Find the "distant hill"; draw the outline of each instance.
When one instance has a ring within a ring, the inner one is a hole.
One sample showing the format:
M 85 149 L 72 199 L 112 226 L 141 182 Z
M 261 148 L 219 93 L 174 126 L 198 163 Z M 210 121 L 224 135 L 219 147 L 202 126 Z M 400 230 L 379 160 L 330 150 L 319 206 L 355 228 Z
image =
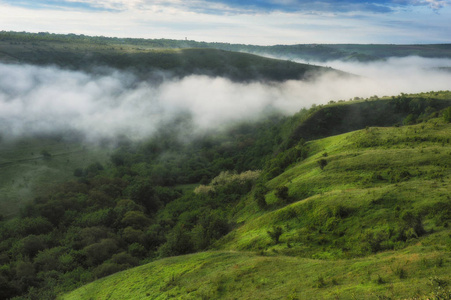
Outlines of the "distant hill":
M 187 40 L 157 39 L 117 38 L 104 37 L 100 36 L 94 37 L 71 34 L 65 35 L 61 34 L 41 33 L 36 34 L 21 32 L 8 32 L 2 31 L 0 34 L 0 41 L 7 41 L 10 43 L 17 43 L 25 41 L 62 43 L 93 44 L 113 47 L 116 46 L 124 48 L 129 46 L 138 49 L 171 49 L 204 48 L 217 49 L 238 52 L 244 52 L 277 57 L 288 59 L 296 59 L 310 61 L 324 61 L 339 60 L 358 61 L 363 62 L 381 60 L 391 57 L 398 57 L 417 56 L 431 58 L 451 58 L 451 44 L 428 44 L 406 45 L 384 44 L 306 44 L 262 46 L 243 44 L 236 44 Z
M 144 79 L 163 80 L 166 76 L 181 77 L 192 75 L 202 75 L 226 77 L 234 81 L 282 81 L 292 79 L 309 79 L 316 74 L 324 72 L 335 72 L 344 76 L 345 73 L 328 68 L 263 57 L 251 54 L 218 49 L 211 47 L 199 47 L 195 48 L 173 47 L 165 43 L 161 44 L 130 39 L 121 40 L 104 38 L 68 36 L 60 35 L 8 33 L 2 32 L 0 36 L 0 61 L 8 63 L 24 63 L 38 65 L 53 65 L 74 70 L 83 70 L 91 72 L 103 72 L 107 67 L 131 72 Z

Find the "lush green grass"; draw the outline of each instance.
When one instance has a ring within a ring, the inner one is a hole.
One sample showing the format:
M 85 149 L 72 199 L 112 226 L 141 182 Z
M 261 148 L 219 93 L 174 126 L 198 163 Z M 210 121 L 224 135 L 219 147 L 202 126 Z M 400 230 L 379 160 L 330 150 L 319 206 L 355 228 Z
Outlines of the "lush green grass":
M 234 230 L 215 244 L 213 251 L 164 259 L 101 279 L 62 297 L 64 299 L 219 299 L 418 299 L 449 299 L 451 279 L 451 232 L 449 225 L 451 178 L 451 143 L 451 125 L 440 119 L 433 119 L 417 125 L 396 127 L 374 127 L 309 142 L 305 145 L 309 150 L 309 157 L 288 167 L 282 174 L 267 182 L 266 211 L 258 208 L 251 194 L 243 198 L 234 211 L 234 218 L 238 225 Z M 420 218 L 423 231 L 416 232 L 406 223 L 408 212 Z M 277 197 L 275 191 L 278 186 L 288 186 L 289 198 L 284 201 Z M 279 242 L 273 240 L 269 233 L 278 227 L 282 228 Z M 328 163 L 321 169 L 318 163 L 322 158 Z
M 339 260 L 331 261 L 300 258 L 277 255 L 263 256 L 247 252 L 208 252 L 165 259 L 109 276 L 82 287 L 60 298 L 62 299 L 236 299 L 380 299 L 384 297 L 392 299 L 424 299 L 442 291 L 447 282 L 451 279 L 448 270 L 451 262 L 445 253 L 436 251 L 424 254 L 422 246 L 414 246 L 399 252 L 386 252 L 365 259 Z
M 85 168 L 91 164 L 97 162 L 104 164 L 109 161 L 109 150 L 91 145 L 74 142 L 70 142 L 55 138 L 26 138 L 10 142 L 5 141 L 0 144 L 0 212 L 5 217 L 16 215 L 23 206 L 40 195 L 47 194 L 49 189 L 59 183 L 75 179 L 74 174 L 74 170 L 78 168 Z M 44 158 L 43 151 L 47 152 L 50 156 Z
M 399 226 L 399 214 L 405 210 L 412 210 L 423 214 L 427 230 L 449 231 L 441 221 L 436 219 L 432 212 L 438 203 L 450 203 L 449 192 L 451 188 L 451 171 L 448 167 L 451 163 L 451 145 L 448 138 L 451 134 L 451 126 L 435 119 L 430 122 L 408 127 L 372 128 L 331 137 L 307 143 L 311 153 L 307 159 L 288 168 L 284 173 L 267 183 L 269 190 L 275 190 L 279 186 L 287 186 L 289 191 L 289 201 L 294 203 L 287 206 L 270 191 L 266 196 L 266 200 L 269 205 L 269 211 L 265 214 L 258 210 L 252 198 L 248 198 L 242 212 L 238 215 L 237 220 L 246 223 L 226 238 L 217 246 L 224 249 L 261 250 L 280 249 L 280 245 L 271 245 L 271 241 L 266 232 L 274 226 L 284 226 L 284 233 L 281 237 L 281 242 L 291 244 L 282 249 L 287 253 L 309 257 L 318 257 L 320 252 L 327 257 L 341 257 L 365 255 L 365 251 L 360 248 L 366 231 L 375 230 L 385 230 L 385 226 Z M 323 158 L 328 162 L 322 171 L 317 163 Z M 333 209 L 339 209 L 344 211 L 341 216 L 337 216 Z M 399 177 L 400 172 L 408 174 L 405 178 Z M 371 148 L 364 145 L 369 142 L 374 144 Z M 400 247 L 400 243 L 389 247 Z

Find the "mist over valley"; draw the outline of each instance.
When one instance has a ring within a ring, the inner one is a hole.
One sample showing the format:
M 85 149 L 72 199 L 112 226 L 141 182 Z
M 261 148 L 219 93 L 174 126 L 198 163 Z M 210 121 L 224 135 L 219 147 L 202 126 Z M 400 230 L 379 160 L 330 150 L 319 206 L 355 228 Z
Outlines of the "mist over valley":
M 0 44 L 0 299 L 281 299 L 361 299 L 450 299 L 451 149 L 451 55 L 449 45 L 344 45 L 324 44 L 260 46 L 159 39 L 149 40 L 1 31 Z
M 365 63 L 334 61 L 328 62 L 327 66 L 350 73 L 357 76 L 345 76 L 335 73 L 323 73 L 306 80 L 290 80 L 282 82 L 235 82 L 227 78 L 202 75 L 191 75 L 181 78 L 168 76 L 163 80 L 143 80 L 129 72 L 111 69 L 107 74 L 95 74 L 52 67 L 10 64 L 0 64 L 0 72 L 9 75 L 0 77 L 0 121 L 3 129 L 1 134 L 4 139 L 26 135 L 71 132 L 81 133 L 90 141 L 114 138 L 122 134 L 132 139 L 149 137 L 161 126 L 182 115 L 187 116 L 192 120 L 193 130 L 205 131 L 243 120 L 256 120 L 262 115 L 274 111 L 289 115 L 312 105 L 326 104 L 330 101 L 348 100 L 356 97 L 367 98 L 374 96 L 390 96 L 407 93 L 447 90 L 451 81 L 451 74 L 442 68 L 451 67 L 451 60 L 414 57 L 392 58 L 385 61 Z

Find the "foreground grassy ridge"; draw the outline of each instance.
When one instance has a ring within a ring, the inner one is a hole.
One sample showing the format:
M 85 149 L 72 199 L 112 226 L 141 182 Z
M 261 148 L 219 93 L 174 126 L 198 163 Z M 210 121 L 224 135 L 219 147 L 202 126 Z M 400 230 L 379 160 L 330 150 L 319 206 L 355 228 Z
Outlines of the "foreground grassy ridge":
M 28 138 L 9 142 L 5 141 L 0 143 L 0 213 L 5 217 L 16 215 L 23 206 L 40 195 L 45 194 L 48 189 L 56 184 L 75 179 L 74 174 L 74 170 L 78 168 L 85 168 L 96 162 L 105 163 L 109 158 L 109 151 L 96 146 L 83 145 L 82 143 L 70 142 L 57 138 Z M 47 156 L 43 155 L 45 152 Z
M 251 194 L 244 198 L 235 211 L 236 229 L 216 243 L 213 251 L 164 259 L 101 279 L 62 297 L 64 299 L 258 299 L 444 299 L 450 296 L 451 275 L 450 270 L 451 231 L 449 225 L 451 178 L 451 125 L 439 119 L 432 119 L 427 122 L 410 126 L 381 128 L 374 127 L 308 142 L 309 157 L 288 167 L 283 173 L 266 184 L 268 191 L 266 195 L 267 208 L 263 210 L 258 208 Z M 417 231 L 407 223 L 409 214 L 419 218 L 423 231 Z M 288 186 L 288 199 L 283 200 L 277 197 L 275 191 L 278 186 Z M 283 230 L 278 241 L 273 240 L 268 233 L 279 227 Z M 328 163 L 321 169 L 318 163 L 322 158 Z
M 438 293 L 451 278 L 447 269 L 450 265 L 449 257 L 437 251 L 426 254 L 422 253 L 424 247 L 416 246 L 397 253 L 389 252 L 362 259 L 329 261 L 281 256 L 261 256 L 251 253 L 227 252 L 208 252 L 165 259 L 109 276 L 82 287 L 60 298 L 62 299 L 226 299 L 368 299 L 409 298 L 418 297 L 422 299 Z

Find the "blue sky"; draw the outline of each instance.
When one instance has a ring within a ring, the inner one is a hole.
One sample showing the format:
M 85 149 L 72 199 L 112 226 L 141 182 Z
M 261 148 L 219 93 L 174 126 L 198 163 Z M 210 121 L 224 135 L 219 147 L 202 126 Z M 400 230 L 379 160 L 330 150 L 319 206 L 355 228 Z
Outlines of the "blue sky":
M 369 1 L 345 0 L 253 0 L 195 0 L 191 1 L 175 0 L 162 1 L 158 0 L 68 0 L 64 1 L 48 0 L 0 0 L 0 30 L 39 32 L 69 33 L 125 37 L 189 39 L 194 40 L 267 45 L 276 44 L 321 43 L 388 43 L 401 44 L 424 43 L 451 43 L 451 0 L 391 0 Z

